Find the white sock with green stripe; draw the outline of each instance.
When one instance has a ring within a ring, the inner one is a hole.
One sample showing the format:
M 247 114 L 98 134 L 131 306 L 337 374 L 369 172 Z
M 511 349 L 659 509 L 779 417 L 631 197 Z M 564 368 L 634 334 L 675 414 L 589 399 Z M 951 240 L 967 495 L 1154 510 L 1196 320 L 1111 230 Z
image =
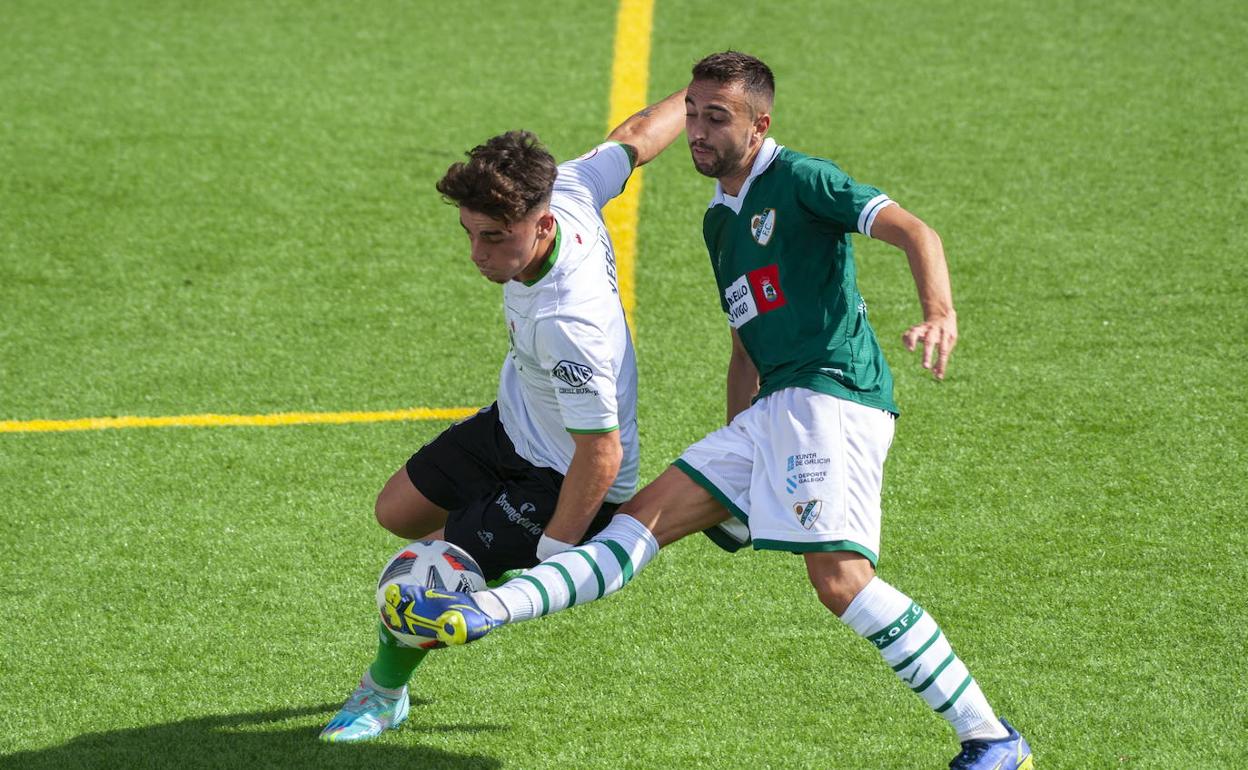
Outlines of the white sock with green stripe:
M 876 576 L 854 599 L 840 618 L 857 633 L 870 641 L 902 680 L 955 728 L 960 741 L 1003 738 L 1007 733 L 972 676 L 954 652 L 935 620 L 908 597 Z
M 505 622 L 516 622 L 534 618 L 601 598 L 620 589 L 658 553 L 659 545 L 648 529 L 634 518 L 625 514 L 616 514 L 610 524 L 585 544 L 562 552 L 540 563 L 522 575 L 492 590 L 474 592 L 472 596 L 482 610 Z

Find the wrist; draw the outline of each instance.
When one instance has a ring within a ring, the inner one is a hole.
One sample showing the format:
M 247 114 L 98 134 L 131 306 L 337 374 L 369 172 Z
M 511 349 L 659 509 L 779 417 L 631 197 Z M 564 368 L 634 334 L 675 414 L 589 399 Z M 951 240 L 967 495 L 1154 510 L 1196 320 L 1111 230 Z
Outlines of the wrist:
M 956 318 L 956 310 L 950 305 L 943 305 L 924 309 L 924 319 L 929 322 L 946 318 Z
M 536 552 L 536 555 L 539 561 L 543 561 L 557 554 L 574 547 L 576 544 L 563 542 L 543 533 L 539 540 Z

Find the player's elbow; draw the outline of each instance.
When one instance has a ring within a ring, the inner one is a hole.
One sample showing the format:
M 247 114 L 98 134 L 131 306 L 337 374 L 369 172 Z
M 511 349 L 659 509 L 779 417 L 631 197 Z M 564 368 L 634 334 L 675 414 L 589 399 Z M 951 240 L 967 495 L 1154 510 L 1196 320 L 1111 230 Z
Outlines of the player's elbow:
M 919 234 L 920 242 L 924 244 L 927 249 L 937 252 L 943 253 L 943 243 L 941 238 L 937 231 L 919 219 L 920 230 Z
M 629 153 L 635 167 L 639 167 L 652 160 L 656 153 L 645 134 L 626 125 L 621 127 L 614 131 L 607 137 L 608 141 L 615 142 L 625 147 Z
M 901 229 L 903 241 L 902 247 L 908 252 L 913 250 L 922 253 L 943 253 L 943 243 L 936 230 L 917 217 L 911 215 L 904 220 L 904 225 Z

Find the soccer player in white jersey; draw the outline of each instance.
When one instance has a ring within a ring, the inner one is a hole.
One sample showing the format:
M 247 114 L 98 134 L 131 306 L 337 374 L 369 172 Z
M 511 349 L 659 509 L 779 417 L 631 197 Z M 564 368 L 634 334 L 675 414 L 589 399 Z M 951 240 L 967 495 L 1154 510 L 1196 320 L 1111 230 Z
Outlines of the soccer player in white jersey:
M 1029 770 L 1031 750 L 1020 734 L 997 716 L 930 613 L 874 573 L 880 538 L 880 502 L 884 460 L 892 440 L 896 414 L 891 379 L 857 288 L 850 233 L 878 238 L 906 252 L 925 318 L 902 335 L 909 350 L 923 344 L 922 365 L 942 379 L 958 333 L 944 250 L 937 233 L 876 188 L 856 182 L 832 163 L 784 148 L 767 136 L 775 82 L 765 63 L 735 51 L 709 56 L 696 65 L 686 96 L 686 133 L 696 170 L 718 181 L 702 227 L 733 342 L 727 377 L 727 425 L 698 442 L 632 500 L 590 541 L 556 556 L 492 591 L 452 595 L 413 586 L 404 591 L 404 613 L 435 629 L 426 633 L 448 643 L 470 642 L 501 624 L 528 619 L 599 598 L 621 588 L 666 544 L 701 529 L 730 549 L 752 541 L 754 548 L 800 553 L 818 598 L 851 629 L 874 645 L 896 674 L 955 729 L 963 747 L 950 766 L 983 770 Z
M 380 525 L 404 539 L 442 538 L 469 551 L 492 582 L 511 569 L 531 566 L 598 533 L 636 488 L 639 470 L 635 355 L 619 297 L 613 248 L 602 218 L 601 207 L 622 191 L 634 167 L 648 162 L 677 137 L 682 127 L 683 90 L 629 118 L 586 155 L 558 166 L 534 135 L 517 130 L 497 136 L 468 152 L 468 161 L 452 165 L 436 187 L 457 208 L 473 262 L 484 277 L 503 286 L 503 310 L 511 347 L 501 371 L 497 402 L 446 431 L 415 453 L 386 483 L 376 502 L 376 515 Z M 340 742 L 370 740 L 405 720 L 409 708 L 408 681 L 428 650 L 405 647 L 380 624 L 378 652 L 355 691 L 320 734 L 323 741 Z

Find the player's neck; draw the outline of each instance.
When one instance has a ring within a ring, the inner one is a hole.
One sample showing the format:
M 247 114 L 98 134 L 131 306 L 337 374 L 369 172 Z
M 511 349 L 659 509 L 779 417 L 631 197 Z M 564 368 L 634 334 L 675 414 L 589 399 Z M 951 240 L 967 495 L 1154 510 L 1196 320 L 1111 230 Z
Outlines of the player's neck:
M 733 197 L 739 196 L 741 190 L 752 171 L 755 161 L 762 146 L 762 141 L 746 156 L 742 160 L 737 170 L 731 174 L 717 179 L 725 195 Z
M 557 256 L 555 252 L 558 244 L 559 229 L 557 223 L 544 238 L 539 238 L 535 245 L 534 257 L 529 264 L 515 279 L 526 284 L 530 284 L 538 280 L 546 273 Z

